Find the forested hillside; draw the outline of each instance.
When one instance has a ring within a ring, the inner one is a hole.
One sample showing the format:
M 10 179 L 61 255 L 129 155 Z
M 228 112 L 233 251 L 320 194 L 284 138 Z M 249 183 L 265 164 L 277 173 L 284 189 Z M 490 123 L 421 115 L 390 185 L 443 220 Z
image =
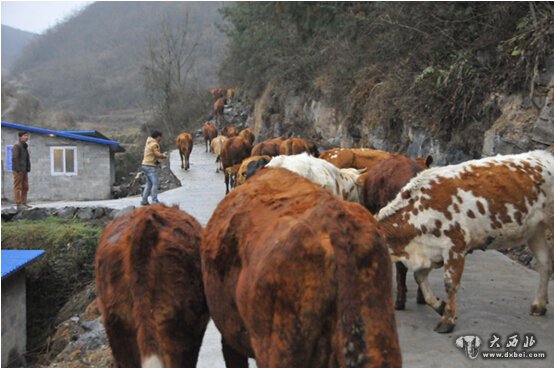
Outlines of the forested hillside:
M 95 2 L 73 17 L 42 35 L 26 49 L 14 68 L 10 88 L 3 88 L 3 101 L 14 100 L 25 102 L 6 111 L 21 122 L 55 121 L 59 118 L 39 119 L 42 110 L 60 111 L 66 121 L 106 122 L 114 126 L 124 119 L 129 125 L 153 122 L 172 134 L 181 129 L 194 129 L 210 114 L 212 102 L 206 91 L 216 85 L 235 87 L 245 103 L 254 109 L 249 122 L 260 138 L 283 135 L 296 135 L 311 139 L 324 148 L 335 146 L 365 146 L 417 155 L 434 154 L 438 163 L 456 162 L 489 154 L 519 152 L 554 144 L 554 7 L 548 2 L 126 2 Z M 13 90 L 27 93 L 22 101 Z
M 58 25 L 39 37 L 31 47 L 26 48 L 12 71 L 20 87 L 39 99 L 44 108 L 68 110 L 78 114 L 96 115 L 127 109 L 145 109 L 145 70 L 151 61 L 150 52 L 168 39 L 168 30 L 174 35 L 184 35 L 184 49 L 188 56 L 184 79 L 191 86 L 212 86 L 216 81 L 216 70 L 225 45 L 225 37 L 216 29 L 216 23 L 221 20 L 217 10 L 221 2 L 95 2 L 65 22 Z
M 33 33 L 2 25 L 1 36 L 2 74 L 9 72 L 9 69 L 17 58 L 24 47 L 35 38 L 38 36 Z
M 510 145 L 499 151 L 520 151 L 554 143 L 552 116 L 541 126 L 534 123 L 553 97 L 554 8 L 551 3 L 505 2 L 422 2 L 290 2 L 276 3 L 240 2 L 226 8 L 224 14 L 230 25 L 226 30 L 230 40 L 229 51 L 222 65 L 221 75 L 225 83 L 243 86 L 257 102 L 253 126 L 264 136 L 286 134 L 304 135 L 325 145 L 366 146 L 415 154 L 435 153 L 442 157 L 441 161 L 457 161 L 481 156 L 487 143 L 492 153 L 498 152 L 497 141 Z M 492 133 L 488 143 L 485 137 L 500 118 L 520 122 L 529 135 L 514 137 L 507 144 L 501 128 Z M 550 141 L 540 142 L 545 132 L 550 131 Z M 508 118 L 510 111 L 517 115 Z

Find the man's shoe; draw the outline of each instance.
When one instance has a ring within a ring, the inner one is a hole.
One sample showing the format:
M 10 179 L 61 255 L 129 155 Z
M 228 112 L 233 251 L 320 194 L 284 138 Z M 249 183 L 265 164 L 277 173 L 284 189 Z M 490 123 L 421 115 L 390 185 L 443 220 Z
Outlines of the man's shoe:
M 160 202 L 156 200 L 157 201 L 152 201 L 152 204 L 160 204 Z
M 29 209 L 33 208 L 33 207 L 25 203 L 24 205 L 23 203 L 24 208 Z
M 149 205 L 149 202 L 145 202 L 141 201 L 140 205 L 142 206 L 146 206 Z

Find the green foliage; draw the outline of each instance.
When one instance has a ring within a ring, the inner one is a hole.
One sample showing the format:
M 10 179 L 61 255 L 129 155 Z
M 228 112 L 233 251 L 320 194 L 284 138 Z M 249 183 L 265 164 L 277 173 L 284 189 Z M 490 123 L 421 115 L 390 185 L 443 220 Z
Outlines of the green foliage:
M 2 249 L 45 249 L 45 255 L 26 269 L 27 287 L 29 339 L 28 346 L 30 352 L 36 352 L 42 348 L 46 338 L 52 332 L 55 317 L 59 310 L 76 291 L 80 290 L 94 278 L 94 259 L 97 245 L 102 229 L 100 225 L 91 225 L 78 221 L 65 221 L 55 217 L 51 217 L 45 220 L 35 221 L 2 222 Z
M 386 93 L 403 105 L 404 114 L 424 116 L 426 121 L 441 121 L 445 126 L 446 140 L 454 132 L 481 118 L 481 104 L 487 94 L 496 89 L 505 87 L 509 90 L 526 88 L 525 79 L 531 70 L 514 77 L 514 62 L 504 57 L 530 60 L 533 56 L 540 63 L 547 52 L 551 52 L 552 7 L 549 3 L 439 2 L 303 2 L 299 3 L 263 2 L 239 2 L 225 7 L 222 12 L 227 24 L 223 29 L 229 38 L 229 48 L 219 72 L 225 81 L 242 87 L 256 96 L 269 81 L 307 91 L 317 89 L 320 81 L 326 81 L 336 106 L 356 105 L 357 118 L 362 111 L 359 98 L 367 70 L 381 70 L 381 80 L 387 80 L 397 89 Z M 390 105 L 389 121 L 396 119 L 397 106 Z M 362 92 L 367 104 L 371 104 L 370 93 Z M 503 49 L 507 41 L 509 48 L 508 54 Z M 541 54 L 537 45 L 543 45 Z M 531 45 L 534 51 L 528 56 Z

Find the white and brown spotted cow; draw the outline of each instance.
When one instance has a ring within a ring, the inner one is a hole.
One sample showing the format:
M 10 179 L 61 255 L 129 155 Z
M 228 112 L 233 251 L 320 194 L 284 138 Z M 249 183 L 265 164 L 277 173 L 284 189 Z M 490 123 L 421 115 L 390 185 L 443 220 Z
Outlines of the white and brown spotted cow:
M 444 167 L 432 168 L 422 172 L 403 187 L 398 196 L 376 215 L 389 246 L 393 261 L 399 260 L 415 272 L 415 277 L 423 292 L 426 302 L 443 316 L 435 331 L 442 333 L 450 332 L 454 328 L 456 315 L 456 295 L 464 267 L 465 255 L 475 249 L 497 248 L 507 248 L 527 243 L 538 260 L 540 279 L 537 295 L 531 306 L 531 315 L 543 315 L 546 311 L 548 282 L 552 272 L 552 250 L 546 242 L 545 229 L 554 225 L 554 155 L 546 151 L 535 151 L 523 154 L 492 157 Z M 448 299 L 446 304 L 435 296 L 429 286 L 427 277 L 431 269 L 444 265 L 444 281 Z

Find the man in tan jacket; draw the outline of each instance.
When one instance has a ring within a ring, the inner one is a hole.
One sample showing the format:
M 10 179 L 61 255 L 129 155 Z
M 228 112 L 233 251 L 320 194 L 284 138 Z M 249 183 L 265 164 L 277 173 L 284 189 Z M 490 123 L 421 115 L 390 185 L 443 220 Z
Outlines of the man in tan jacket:
M 142 167 L 147 179 L 142 198 L 141 205 L 149 205 L 148 197 L 151 193 L 152 203 L 160 203 L 157 197 L 159 185 L 159 159 L 164 159 L 168 157 L 167 153 L 161 153 L 159 144 L 162 136 L 161 132 L 154 130 L 148 138 L 145 145 L 144 151 L 144 155 L 142 163 Z

